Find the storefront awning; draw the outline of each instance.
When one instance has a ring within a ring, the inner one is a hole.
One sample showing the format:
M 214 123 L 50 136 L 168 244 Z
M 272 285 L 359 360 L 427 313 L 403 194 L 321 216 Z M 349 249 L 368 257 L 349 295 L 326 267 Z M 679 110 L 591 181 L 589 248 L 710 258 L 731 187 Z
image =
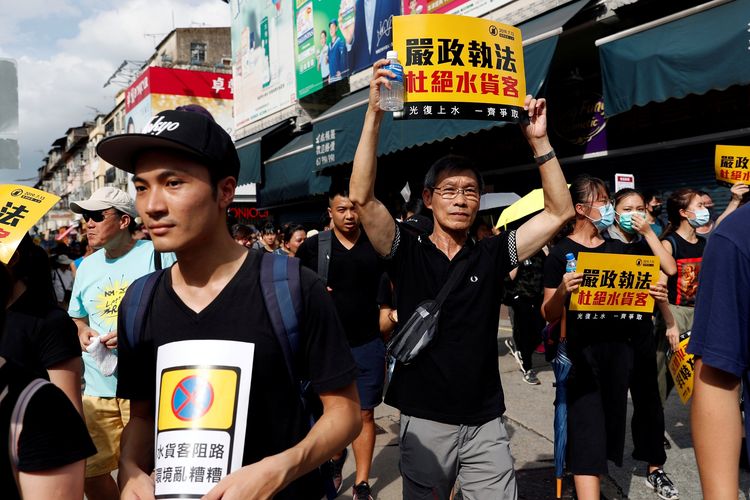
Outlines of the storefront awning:
M 238 181 L 238 186 L 253 183 L 257 183 L 261 182 L 261 161 L 262 157 L 261 152 L 263 138 L 279 130 L 290 126 L 290 120 L 286 120 L 280 123 L 244 138 L 236 142 L 236 146 L 241 166 Z
M 748 49 L 748 14 L 750 10 L 750 0 L 715 0 L 638 27 L 598 40 L 603 86 L 605 114 L 611 116 L 651 102 L 661 102 L 671 98 L 681 98 L 689 94 L 702 94 L 713 89 L 722 90 L 734 85 L 750 85 L 750 53 Z
M 313 148 L 313 133 L 309 132 L 295 138 L 264 163 L 264 181 L 259 191 L 260 204 L 262 208 L 269 208 L 293 200 L 327 192 L 331 181 L 330 177 L 317 174 L 313 170 L 314 161 Z
M 368 99 L 369 86 L 344 98 L 320 116 L 313 120 L 313 163 L 316 171 L 352 162 L 360 136 Z M 524 39 L 524 56 L 527 92 L 535 96 L 541 91 L 563 26 L 591 0 L 579 0 L 564 7 L 520 25 Z M 387 113 L 381 125 L 378 155 L 384 155 L 412 147 L 465 135 L 506 124 L 504 122 L 492 122 L 477 120 L 425 120 L 421 122 L 393 120 L 392 114 Z

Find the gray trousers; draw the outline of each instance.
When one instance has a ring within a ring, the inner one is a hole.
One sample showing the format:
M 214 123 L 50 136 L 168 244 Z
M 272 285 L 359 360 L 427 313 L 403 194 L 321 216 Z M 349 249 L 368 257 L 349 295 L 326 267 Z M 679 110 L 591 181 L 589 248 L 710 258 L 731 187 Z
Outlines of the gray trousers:
M 458 478 L 462 496 L 468 500 L 517 500 L 517 490 L 512 458 L 509 447 L 509 438 L 501 417 L 490 421 L 480 426 L 450 425 L 402 414 L 400 424 L 400 466 L 403 488 L 403 499 L 408 500 L 448 500 L 453 486 Z

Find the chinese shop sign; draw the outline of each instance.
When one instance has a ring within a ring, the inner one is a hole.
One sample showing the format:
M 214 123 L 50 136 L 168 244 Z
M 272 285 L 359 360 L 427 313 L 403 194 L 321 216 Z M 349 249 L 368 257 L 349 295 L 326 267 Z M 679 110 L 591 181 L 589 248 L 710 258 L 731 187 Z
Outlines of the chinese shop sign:
M 692 394 L 694 379 L 694 367 L 695 361 L 693 355 L 686 352 L 690 337 L 690 331 L 680 334 L 680 341 L 679 348 L 676 352 L 668 351 L 667 356 L 667 363 L 676 388 L 683 404 L 687 404 Z
M 443 14 L 394 17 L 394 46 L 404 67 L 405 105 L 402 119 L 465 119 L 518 122 L 521 118 L 526 90 L 521 32 L 518 28 L 483 19 Z
M 578 255 L 577 268 L 583 275 L 583 280 L 578 290 L 571 295 L 570 310 L 579 312 L 579 319 L 617 319 L 640 320 L 654 311 L 654 300 L 649 293 L 650 286 L 657 283 L 659 275 L 659 257 L 580 252 Z
M 0 262 L 7 264 L 10 260 L 21 240 L 37 221 L 43 217 L 59 200 L 58 196 L 32 188 L 20 185 L 5 184 L 0 186 Z
M 715 152 L 715 170 L 716 178 L 719 184 L 730 186 L 737 183 L 750 184 L 750 146 L 735 146 L 717 145 Z

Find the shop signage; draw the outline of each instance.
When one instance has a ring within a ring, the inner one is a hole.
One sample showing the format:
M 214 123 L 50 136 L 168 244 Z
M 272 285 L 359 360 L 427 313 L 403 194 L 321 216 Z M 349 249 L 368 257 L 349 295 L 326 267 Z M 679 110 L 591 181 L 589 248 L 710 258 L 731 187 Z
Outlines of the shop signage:
M 278 0 L 261 2 L 247 1 L 230 2 L 232 19 L 231 28 L 233 63 L 234 97 L 234 126 L 236 130 L 296 103 L 294 52 L 294 15 L 292 2 Z
M 403 15 L 424 14 L 435 14 L 440 13 L 461 15 L 479 17 L 498 8 L 511 2 L 511 0 L 403 0 Z
M 629 174 L 615 173 L 615 192 L 619 191 L 626 188 L 635 189 L 635 183 L 633 174 Z
M 417 16 L 399 16 L 394 19 L 394 47 L 398 52 L 404 68 L 405 101 L 402 119 L 465 119 L 518 122 L 521 118 L 526 91 L 521 33 L 518 28 L 487 20 L 463 16 L 430 14 Z
M 580 252 L 577 259 L 577 268 L 583 275 L 583 280 L 578 290 L 570 295 L 570 311 L 577 311 L 577 319 L 586 320 L 612 319 L 621 320 L 640 320 L 649 319 L 654 307 L 654 301 L 649 292 L 650 286 L 657 283 L 659 276 L 659 258 L 654 256 L 645 256 Z

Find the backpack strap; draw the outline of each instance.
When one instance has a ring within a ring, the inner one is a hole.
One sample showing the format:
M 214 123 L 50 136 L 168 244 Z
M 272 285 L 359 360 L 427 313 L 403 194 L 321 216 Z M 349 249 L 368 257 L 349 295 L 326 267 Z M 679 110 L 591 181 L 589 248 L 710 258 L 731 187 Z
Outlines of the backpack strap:
M 9 434 L 10 460 L 17 486 L 19 479 L 19 470 L 18 472 L 20 438 L 23 428 L 25 413 L 32 397 L 36 394 L 37 391 L 51 382 L 41 379 L 34 379 L 22 390 L 17 399 L 11 415 Z M 7 394 L 7 387 L 0 397 L 4 399 Z
M 154 267 L 156 271 L 162 270 L 163 268 L 162 255 L 160 251 L 154 250 Z
M 131 347 L 135 347 L 141 339 L 145 319 L 149 309 L 158 283 L 165 270 L 161 269 L 141 277 L 131 284 L 120 305 L 120 310 L 125 316 L 125 336 Z
M 677 248 L 677 243 L 675 237 L 674 239 L 674 235 L 670 234 L 665 239 L 670 242 L 671 248 L 672 249 L 671 253 L 673 258 L 676 258 Z
M 318 254 L 317 271 L 319 276 L 323 279 L 324 285 L 327 285 L 328 273 L 332 244 L 332 231 L 328 230 L 318 234 Z
M 300 381 L 296 369 L 301 343 L 301 333 L 299 319 L 302 313 L 302 304 L 300 280 L 300 264 L 298 259 L 264 252 L 261 257 L 260 276 L 260 283 L 266 308 L 270 317 L 273 329 L 281 346 L 291 380 L 296 384 Z

